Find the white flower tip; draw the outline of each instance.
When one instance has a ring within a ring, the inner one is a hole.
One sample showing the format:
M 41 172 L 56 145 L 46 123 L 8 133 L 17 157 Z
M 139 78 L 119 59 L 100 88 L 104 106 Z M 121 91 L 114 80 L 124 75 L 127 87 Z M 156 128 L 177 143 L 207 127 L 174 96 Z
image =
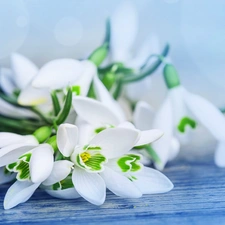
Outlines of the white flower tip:
M 72 153 L 78 141 L 78 130 L 77 126 L 70 124 L 66 123 L 60 125 L 57 132 L 57 145 L 59 149 L 59 150 L 65 157 L 69 157 Z
M 47 144 L 43 144 L 41 145 L 40 145 L 34 149 L 33 149 L 29 165 L 30 170 L 31 180 L 34 183 L 40 183 L 47 179 L 49 175 L 50 175 L 53 168 L 54 161 L 53 156 L 54 151 L 53 150 L 51 146 Z

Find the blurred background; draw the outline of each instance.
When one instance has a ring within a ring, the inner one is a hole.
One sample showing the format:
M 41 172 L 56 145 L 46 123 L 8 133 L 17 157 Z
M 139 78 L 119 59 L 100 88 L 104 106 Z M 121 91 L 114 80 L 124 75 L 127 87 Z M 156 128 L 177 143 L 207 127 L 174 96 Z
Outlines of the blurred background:
M 157 35 L 160 41 L 162 48 L 167 41 L 171 46 L 170 57 L 180 74 L 183 85 L 191 91 L 202 95 L 212 101 L 219 107 L 225 107 L 225 49 L 224 45 L 225 41 L 225 0 L 219 0 L 211 1 L 203 0 L 140 0 L 136 1 L 132 1 L 137 9 L 139 18 L 139 33 L 135 43 L 134 49 L 139 47 L 145 38 L 153 34 Z M 123 0 L 69 0 L 65 1 L 61 0 L 0 0 L 0 66 L 9 66 L 9 57 L 12 52 L 18 52 L 23 54 L 40 66 L 52 59 L 65 57 L 80 58 L 84 58 L 101 43 L 104 37 L 105 29 L 105 19 L 110 16 Z M 161 71 L 159 70 L 153 77 L 153 87 L 149 95 L 150 100 L 154 107 L 158 107 L 166 94 L 166 90 L 162 81 Z

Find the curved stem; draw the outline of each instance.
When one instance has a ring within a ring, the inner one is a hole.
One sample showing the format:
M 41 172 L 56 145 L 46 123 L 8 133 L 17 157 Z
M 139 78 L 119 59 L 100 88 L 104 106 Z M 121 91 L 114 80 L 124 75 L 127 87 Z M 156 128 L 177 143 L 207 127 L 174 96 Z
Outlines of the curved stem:
M 121 81 L 124 83 L 129 83 L 138 81 L 148 76 L 149 76 L 158 69 L 159 66 L 161 65 L 162 61 L 161 59 L 158 59 L 147 71 L 140 74 L 139 75 L 127 76 Z M 161 55 L 161 56 L 166 57 L 169 51 L 169 46 L 167 43 Z

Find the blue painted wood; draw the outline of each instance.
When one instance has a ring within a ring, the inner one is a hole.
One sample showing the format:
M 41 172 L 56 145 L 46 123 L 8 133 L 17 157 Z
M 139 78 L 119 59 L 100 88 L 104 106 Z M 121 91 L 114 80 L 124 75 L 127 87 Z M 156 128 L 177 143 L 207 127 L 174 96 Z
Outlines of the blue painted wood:
M 99 207 L 92 205 L 81 198 L 76 200 L 62 200 L 53 198 L 39 189 L 29 201 L 13 209 L 5 211 L 2 207 L 2 199 L 7 189 L 6 185 L 0 187 L 0 224 L 52 224 L 56 225 L 65 224 L 118 224 L 123 225 L 134 224 L 138 225 L 147 224 L 161 225 L 170 224 L 220 224 L 225 224 L 225 169 L 217 168 L 214 164 L 212 150 L 208 153 L 193 155 L 188 150 L 183 153 L 174 161 L 168 164 L 164 172 L 173 182 L 175 186 L 174 190 L 165 194 L 147 195 L 140 199 L 123 199 L 116 196 L 109 192 L 105 204 Z M 213 145 L 208 148 L 214 148 Z

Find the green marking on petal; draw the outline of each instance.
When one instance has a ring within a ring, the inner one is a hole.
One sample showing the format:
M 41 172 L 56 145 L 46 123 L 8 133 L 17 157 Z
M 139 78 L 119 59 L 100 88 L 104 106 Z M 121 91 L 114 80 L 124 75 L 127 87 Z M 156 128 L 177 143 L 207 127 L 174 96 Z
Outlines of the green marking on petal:
M 19 157 L 21 158 L 18 159 L 25 161 L 25 162 L 29 162 L 32 154 L 31 153 L 31 152 L 27 153 L 26 153 Z
M 84 167 L 86 166 L 82 165 L 80 156 L 79 153 L 76 157 L 76 161 L 79 167 L 80 166 L 82 168 L 86 168 Z
M 80 95 L 81 94 L 81 90 L 80 86 L 72 86 L 71 88 L 72 92 L 76 94 L 76 95 Z
M 101 147 L 99 146 L 88 146 L 87 145 L 86 150 L 92 150 L 90 151 L 94 150 L 99 151 L 101 150 Z
M 95 128 L 95 133 L 97 133 L 97 134 L 106 129 L 106 127 L 100 127 L 96 129 Z
M 102 164 L 107 161 L 106 157 L 101 154 L 98 153 L 94 155 L 90 155 L 92 156 L 86 161 L 84 163 L 88 168 L 89 166 L 88 170 L 89 169 L 92 171 L 101 171 L 103 169 Z
M 104 130 L 108 128 L 114 128 L 114 126 L 112 125 L 105 125 L 107 126 L 97 128 L 93 131 L 98 134 L 99 133 Z
M 141 169 L 142 168 L 142 164 L 139 163 L 139 162 L 141 158 L 139 155 L 131 154 L 129 154 L 129 156 L 134 158 L 135 159 L 132 163 L 131 161 L 131 172 L 135 172 Z
M 131 176 L 132 180 L 136 180 L 138 179 L 134 176 Z
M 18 162 L 13 162 L 15 163 L 8 164 L 5 169 L 11 172 L 15 172 L 15 168 L 18 164 Z
M 188 117 L 183 117 L 185 118 L 182 118 L 178 126 L 177 127 L 180 132 L 183 133 L 185 132 L 185 128 L 188 124 L 192 129 L 195 129 L 197 125 L 196 121 L 195 121 Z
M 127 154 L 129 155 L 126 155 L 120 158 L 117 162 L 117 163 L 121 169 L 123 171 L 121 172 L 126 172 L 130 171 L 132 172 L 136 172 L 142 168 L 142 164 L 139 163 L 139 162 L 141 158 L 139 155 L 131 154 Z
M 126 172 L 130 171 L 130 170 L 132 166 L 131 167 L 131 162 L 135 161 L 134 160 L 134 158 L 130 156 L 127 155 L 122 157 L 117 161 L 117 163 L 121 169 L 123 171 L 121 172 Z
M 16 178 L 18 178 L 16 179 L 22 181 L 26 180 L 29 180 L 30 176 L 29 167 L 29 163 L 26 162 L 21 160 L 19 164 L 15 167 L 15 169 L 18 173 Z

